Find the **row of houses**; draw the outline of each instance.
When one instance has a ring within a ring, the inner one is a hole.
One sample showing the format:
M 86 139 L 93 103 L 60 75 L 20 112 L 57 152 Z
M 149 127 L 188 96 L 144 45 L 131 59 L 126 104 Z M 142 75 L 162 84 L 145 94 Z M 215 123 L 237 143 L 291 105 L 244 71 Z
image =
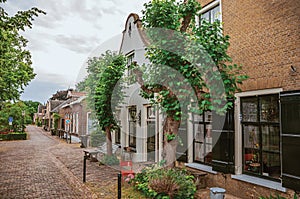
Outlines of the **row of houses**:
M 45 105 L 39 105 L 38 111 L 35 115 L 35 120 L 34 118 L 36 124 L 40 123 L 46 131 L 52 131 L 53 134 L 57 130 L 61 130 L 69 134 L 75 136 L 72 138 L 79 140 L 83 136 L 89 136 L 91 133 L 93 127 L 92 126 L 91 112 L 89 110 L 87 106 L 86 99 L 86 93 L 82 92 L 78 92 L 72 89 L 65 89 L 67 90 L 58 91 L 49 99 Z M 90 143 L 85 143 L 86 147 Z
M 203 7 L 196 21 L 204 18 L 211 22 L 217 19 L 223 22 L 223 33 L 230 35 L 230 43 L 229 54 L 232 58 L 233 62 L 243 66 L 243 72 L 250 77 L 243 83 L 241 92 L 235 93 L 234 108 L 228 111 L 221 127 L 218 122 L 220 117 L 211 112 L 206 112 L 201 115 L 191 114 L 187 120 L 182 122 L 179 132 L 183 145 L 177 148 L 177 160 L 184 163 L 188 167 L 208 173 L 209 183 L 222 187 L 244 198 L 252 198 L 254 192 L 268 194 L 276 190 L 283 194 L 292 190 L 300 191 L 300 160 L 297 156 L 300 151 L 300 25 L 300 2 L 288 0 L 258 1 L 198 0 Z M 134 162 L 160 162 L 163 158 L 163 137 L 162 133 L 164 118 L 160 111 L 139 95 L 140 87 L 138 83 L 133 83 L 128 86 L 124 103 L 119 109 L 116 118 L 120 124 L 120 129 L 113 133 L 113 143 L 119 144 L 123 147 L 130 147 L 133 152 L 132 157 Z M 51 113 L 56 112 L 61 115 L 60 127 L 70 131 L 78 136 L 88 134 L 89 112 L 84 109 L 84 96 L 79 96 L 76 92 L 68 90 L 65 102 L 59 103 L 59 99 L 52 99 L 48 101 L 45 111 L 46 128 L 51 128 Z M 122 41 L 120 45 L 120 52 L 128 58 L 128 66 L 134 61 L 140 65 L 150 63 L 145 57 L 146 38 L 142 30 L 142 24 L 137 14 L 130 14 L 126 21 Z M 67 119 L 72 121 L 70 125 L 66 126 Z M 80 126 L 79 121 L 85 123 Z
M 211 22 L 218 20 L 223 21 L 223 33 L 231 36 L 229 53 L 235 63 L 243 66 L 242 72 L 250 77 L 243 83 L 241 92 L 236 93 L 234 103 L 234 109 L 228 111 L 225 119 L 206 111 L 201 115 L 191 114 L 188 120 L 182 122 L 179 131 L 183 146 L 177 148 L 178 160 L 185 163 L 189 167 L 210 173 L 213 177 L 219 173 L 227 174 L 232 185 L 226 188 L 239 192 L 235 182 L 246 182 L 244 193 L 258 186 L 265 187 L 285 192 L 289 188 L 300 191 L 300 160 L 296 157 L 300 151 L 300 40 L 300 3 L 288 0 L 267 2 L 261 1 L 235 2 L 224 0 L 199 0 L 203 7 L 196 21 L 200 22 L 203 18 Z M 123 135 L 121 135 L 121 144 L 136 149 L 133 157 L 135 161 L 159 161 L 163 159 L 163 137 L 162 132 L 164 119 L 158 110 L 151 106 L 148 101 L 139 96 L 140 86 L 136 83 L 129 86 L 127 93 L 126 105 L 121 108 L 120 118 Z M 128 57 L 129 63 L 134 61 L 141 65 L 148 62 L 144 55 L 147 44 L 140 19 L 137 14 L 130 14 L 126 22 L 120 52 Z M 222 187 L 221 181 L 214 181 Z M 223 125 L 218 124 L 220 120 L 224 121 Z

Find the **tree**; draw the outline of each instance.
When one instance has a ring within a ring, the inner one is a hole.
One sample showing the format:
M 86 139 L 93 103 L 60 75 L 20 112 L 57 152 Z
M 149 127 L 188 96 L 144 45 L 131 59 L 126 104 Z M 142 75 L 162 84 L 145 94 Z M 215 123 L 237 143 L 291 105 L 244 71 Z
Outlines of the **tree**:
M 112 104 L 118 104 L 123 98 L 122 86 L 119 86 L 120 80 L 123 75 L 125 68 L 125 59 L 123 55 L 117 55 L 109 51 L 99 57 L 95 57 L 88 60 L 88 76 L 83 83 L 80 83 L 81 87 L 84 85 L 85 89 L 88 93 L 88 103 L 90 108 L 95 111 L 98 122 L 100 128 L 104 130 L 106 135 L 107 149 L 107 155 L 112 155 L 112 147 L 111 130 L 112 130 L 118 127 L 113 115 L 114 112 Z M 115 87 L 119 89 L 114 90 Z
M 147 99 L 151 99 L 153 103 L 159 104 L 166 115 L 163 131 L 164 135 L 164 147 L 165 159 L 168 166 L 173 166 L 176 159 L 176 150 L 178 143 L 178 129 L 182 120 L 187 118 L 187 112 L 193 112 L 201 113 L 208 110 L 223 114 L 229 108 L 233 106 L 232 102 L 227 100 L 234 98 L 234 93 L 239 90 L 238 86 L 247 76 L 239 74 L 240 67 L 235 64 L 231 64 L 232 61 L 227 52 L 229 45 L 229 36 L 223 35 L 221 23 L 217 21 L 211 24 L 204 20 L 202 21 L 200 26 L 196 26 L 195 19 L 202 6 L 195 0 L 184 0 L 182 3 L 175 0 L 154 0 L 143 5 L 146 7 L 142 12 L 143 14 L 142 21 L 148 41 L 146 56 L 150 61 L 151 64 L 145 67 L 134 65 L 134 74 L 143 91 L 141 95 Z M 192 101 L 196 102 L 196 106 L 190 103 Z M 195 93 L 194 97 L 189 94 Z
M 3 103 L 2 109 L 0 111 L 0 131 L 7 131 L 11 129 L 15 131 L 22 129 L 22 125 L 24 125 L 32 123 L 33 115 L 37 112 L 37 108 L 40 103 L 39 102 L 27 101 L 18 101 L 13 103 L 11 102 L 7 102 Z M 13 118 L 12 126 L 9 126 L 8 120 L 9 116 Z
M 37 112 L 38 108 L 38 107 L 41 103 L 36 101 L 32 101 L 31 100 L 27 101 L 23 101 L 26 106 L 26 114 L 31 117 L 28 117 L 28 121 L 24 122 L 27 124 L 33 123 L 33 118 L 35 113 Z
M 26 121 L 30 119 L 30 117 L 26 112 L 26 108 L 27 108 L 24 102 L 20 101 L 13 103 L 9 102 L 5 102 L 3 105 L 3 107 L 0 111 L 0 131 L 7 131 L 12 130 L 15 132 L 23 130 L 25 125 Z M 12 126 L 9 125 L 8 118 L 11 117 L 13 118 Z M 25 115 L 22 114 L 25 113 Z
M 34 17 L 41 13 L 45 15 L 45 12 L 36 8 L 32 8 L 27 11 L 19 11 L 13 16 L 9 16 L 1 6 L 0 9 L 0 71 L 1 69 L 0 78 L 0 103 L 10 100 L 18 100 L 25 87 L 35 76 L 33 71 L 31 59 L 31 55 L 29 51 L 25 49 L 28 41 L 18 32 L 25 31 L 25 27 L 32 28 L 32 23 L 31 23 L 34 19 Z M 5 3 L 7 0 L 0 0 L 0 3 Z

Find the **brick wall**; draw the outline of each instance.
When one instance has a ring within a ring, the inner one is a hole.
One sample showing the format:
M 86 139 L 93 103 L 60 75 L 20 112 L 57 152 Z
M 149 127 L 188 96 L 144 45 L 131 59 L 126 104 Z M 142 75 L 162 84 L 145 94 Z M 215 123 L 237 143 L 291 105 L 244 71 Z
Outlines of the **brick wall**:
M 247 1 L 235 0 L 237 1 L 222 0 L 222 17 L 224 24 L 224 33 L 230 36 L 230 45 L 229 53 L 235 63 L 243 66 L 243 72 L 251 77 L 241 86 L 244 91 L 249 90 L 253 90 L 282 87 L 285 90 L 300 90 L 300 1 L 286 0 L 274 0 L 270 1 L 252 0 Z M 200 0 L 203 6 L 210 2 L 209 0 Z M 292 72 L 291 66 L 295 67 L 298 72 Z

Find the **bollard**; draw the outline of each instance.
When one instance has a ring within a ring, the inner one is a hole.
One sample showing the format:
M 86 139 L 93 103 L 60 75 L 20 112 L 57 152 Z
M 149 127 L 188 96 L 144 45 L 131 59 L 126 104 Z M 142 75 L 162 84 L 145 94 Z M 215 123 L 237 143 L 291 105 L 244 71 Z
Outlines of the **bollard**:
M 86 180 L 86 161 L 88 157 L 85 153 L 84 157 L 83 168 L 83 181 L 85 184 Z
M 70 135 L 70 142 L 69 142 L 71 145 L 71 132 Z
M 121 181 L 122 177 L 121 173 L 118 173 L 118 199 L 121 199 Z

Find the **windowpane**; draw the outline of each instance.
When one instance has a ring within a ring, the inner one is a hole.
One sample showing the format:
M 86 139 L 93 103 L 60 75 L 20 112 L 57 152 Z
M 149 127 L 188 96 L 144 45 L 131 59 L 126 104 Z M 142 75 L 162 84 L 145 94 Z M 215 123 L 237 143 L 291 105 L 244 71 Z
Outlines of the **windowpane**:
M 201 14 L 201 19 L 203 19 L 209 22 L 210 22 L 210 12 L 206 12 Z
M 280 131 L 279 126 L 275 126 L 265 125 L 266 126 L 262 126 L 262 149 L 274 152 L 279 152 L 280 148 Z
M 221 21 L 221 17 L 220 6 L 219 5 L 217 6 L 211 10 L 211 22 L 215 22 L 217 20 Z
M 210 23 L 212 23 L 216 21 L 217 20 L 221 21 L 221 14 L 220 5 L 217 5 L 217 6 L 201 14 L 201 20 L 205 20 Z
M 155 151 L 155 122 L 153 121 L 148 121 L 147 124 L 147 151 L 150 152 Z
M 205 122 L 211 122 L 212 120 L 212 112 L 208 111 L 210 112 L 205 112 Z
M 261 97 L 260 102 L 260 108 L 261 106 L 260 113 L 260 120 L 266 122 L 266 121 L 271 122 L 278 122 L 279 120 L 279 111 L 278 96 L 264 96 L 266 97 Z
M 255 98 L 249 98 L 247 99 L 243 99 L 242 102 L 242 121 L 245 122 L 256 122 L 257 120 L 257 99 Z
M 193 114 L 193 120 L 196 122 L 203 122 L 203 115 Z
M 206 125 L 206 129 L 205 142 L 205 150 L 204 155 L 205 157 L 204 162 L 207 163 L 211 163 L 212 159 L 212 134 L 211 136 L 212 129 L 212 125 L 210 124 L 208 125 Z
M 195 141 L 200 142 L 204 142 L 204 125 L 202 124 L 197 124 L 193 125 L 195 126 L 195 137 L 194 135 Z
M 129 146 L 135 147 L 136 145 L 136 123 L 134 122 L 129 122 Z
M 278 95 L 267 95 L 263 96 L 251 97 L 241 99 L 242 117 L 243 136 L 244 154 L 244 171 L 246 171 L 257 175 L 261 175 L 268 176 L 274 179 L 278 179 L 280 175 L 281 169 L 280 158 L 280 138 L 279 115 L 279 110 Z
M 212 123 L 211 125 L 212 117 L 212 113 L 210 112 L 206 112 L 202 115 L 198 115 L 194 114 L 193 116 L 194 122 L 193 120 L 194 126 L 194 161 L 211 164 L 212 158 Z
M 121 136 L 120 134 L 121 134 L 120 128 L 118 127 L 115 131 L 115 143 L 120 144 L 120 140 Z
M 262 157 L 263 155 L 263 175 L 268 176 L 275 178 L 279 178 L 280 176 L 281 169 L 280 162 L 280 154 L 278 153 L 263 152 Z
M 204 146 L 203 148 L 204 144 L 202 143 L 195 143 L 194 146 L 194 160 L 197 161 L 204 162 L 204 154 L 203 156 L 204 152 Z
M 243 126 L 244 134 L 244 168 L 245 170 L 250 172 L 259 173 L 260 166 L 259 149 L 260 149 L 259 142 L 259 129 L 257 126 L 249 125 L 245 125 Z
M 137 111 L 136 106 L 133 106 L 128 109 L 129 128 L 129 146 L 134 147 L 136 147 L 136 123 Z

